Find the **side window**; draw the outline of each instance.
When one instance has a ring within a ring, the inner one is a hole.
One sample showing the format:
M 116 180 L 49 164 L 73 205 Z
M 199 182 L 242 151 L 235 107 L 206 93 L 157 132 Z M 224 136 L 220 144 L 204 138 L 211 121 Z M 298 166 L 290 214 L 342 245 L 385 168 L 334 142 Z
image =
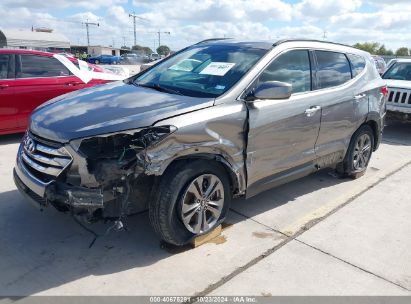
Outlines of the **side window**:
M 309 54 L 307 50 L 293 50 L 279 56 L 266 68 L 258 78 L 258 82 L 277 81 L 286 82 L 292 84 L 292 92 L 295 93 L 309 91 L 311 90 L 311 74 Z
M 69 70 L 60 62 L 54 58 L 50 57 L 34 55 L 21 55 L 21 64 L 20 71 L 16 74 L 17 78 L 25 78 L 46 77 L 65 76 L 69 76 L 70 74 Z
M 351 79 L 351 71 L 349 63 L 345 55 L 341 53 L 326 51 L 315 51 L 316 56 L 318 65 L 318 69 L 317 74 L 319 84 L 319 88 L 327 88 L 337 86 L 343 84 Z
M 0 54 L 0 79 L 5 79 L 10 78 L 11 75 L 9 75 L 11 62 L 11 56 L 7 54 Z
M 362 56 L 350 54 L 347 54 L 348 57 L 351 64 L 352 72 L 354 78 L 364 70 L 366 64 L 365 60 Z

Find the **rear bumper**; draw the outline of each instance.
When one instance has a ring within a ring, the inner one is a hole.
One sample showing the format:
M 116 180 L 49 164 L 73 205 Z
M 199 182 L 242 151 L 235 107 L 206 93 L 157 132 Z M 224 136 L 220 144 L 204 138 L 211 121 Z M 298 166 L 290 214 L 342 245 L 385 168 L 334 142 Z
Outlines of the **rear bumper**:
M 387 119 L 392 120 L 394 120 L 406 122 L 410 122 L 411 120 L 411 108 L 409 107 L 403 107 L 391 106 L 387 106 Z
M 411 114 L 411 107 L 407 106 L 394 105 L 392 104 L 387 104 L 387 111 L 390 112 L 396 112 L 406 114 Z

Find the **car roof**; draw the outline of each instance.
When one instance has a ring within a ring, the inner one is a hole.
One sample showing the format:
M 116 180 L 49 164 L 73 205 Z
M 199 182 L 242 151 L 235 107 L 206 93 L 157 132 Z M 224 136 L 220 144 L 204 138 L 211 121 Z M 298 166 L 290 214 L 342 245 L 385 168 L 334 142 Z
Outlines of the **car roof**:
M 395 58 L 397 64 L 398 63 L 411 63 L 411 59 L 403 58 Z
M 13 49 L 0 49 L 0 54 L 22 54 L 37 55 L 49 57 L 52 57 L 57 54 L 57 55 L 61 55 L 64 56 L 71 61 L 75 63 L 78 61 L 77 59 L 70 56 L 66 56 L 61 54 L 62 53 L 55 53 L 40 51 L 33 50 Z
M 208 45 L 236 45 L 240 46 L 264 49 L 268 50 L 285 43 L 294 43 L 311 44 L 315 43 L 316 45 L 320 45 L 326 47 L 331 47 L 334 49 L 339 46 L 343 48 L 345 53 L 349 47 L 354 53 L 368 53 L 349 45 L 327 41 L 322 40 L 306 39 L 299 39 L 297 38 L 283 39 L 272 42 L 274 41 L 260 40 L 262 41 L 254 40 L 249 41 L 245 40 L 240 40 L 229 38 L 214 38 L 210 39 L 204 40 L 194 45 L 210 44 Z
M 54 55 L 53 53 L 41 51 L 32 50 L 14 49 L 0 49 L 0 53 L 5 54 L 5 53 L 10 54 L 29 54 L 46 56 L 51 57 Z

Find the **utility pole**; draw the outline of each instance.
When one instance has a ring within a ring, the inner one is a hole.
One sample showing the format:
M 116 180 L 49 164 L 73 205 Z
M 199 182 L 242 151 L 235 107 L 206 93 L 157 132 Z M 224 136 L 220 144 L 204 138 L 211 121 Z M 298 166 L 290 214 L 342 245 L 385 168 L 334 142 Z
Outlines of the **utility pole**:
M 87 21 L 82 24 L 85 24 L 86 25 L 87 37 L 87 45 L 90 46 L 89 30 L 89 25 L 97 25 L 95 26 L 99 27 L 99 23 L 88 22 L 88 18 Z
M 327 37 L 327 32 L 325 29 L 323 32 L 323 39 L 324 41 Z
M 136 18 L 143 20 L 147 20 L 147 19 L 137 16 L 133 10 L 133 13 L 129 13 L 129 17 L 132 17 L 133 18 L 134 34 L 134 45 L 138 44 L 136 42 L 137 39 L 136 38 Z
M 161 34 L 166 34 L 170 35 L 172 33 L 170 32 L 166 32 L 168 31 L 164 32 L 159 31 L 155 33 L 159 34 L 158 35 L 158 45 L 160 48 L 161 42 Z

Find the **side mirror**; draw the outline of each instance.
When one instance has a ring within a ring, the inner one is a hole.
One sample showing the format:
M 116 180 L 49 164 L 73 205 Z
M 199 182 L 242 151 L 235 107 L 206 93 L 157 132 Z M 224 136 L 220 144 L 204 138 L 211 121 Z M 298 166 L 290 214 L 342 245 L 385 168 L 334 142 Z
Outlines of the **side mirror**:
M 276 81 L 268 81 L 259 84 L 254 90 L 247 98 L 247 100 L 252 101 L 262 99 L 262 100 L 267 99 L 287 99 L 291 97 L 292 91 L 292 84 Z

